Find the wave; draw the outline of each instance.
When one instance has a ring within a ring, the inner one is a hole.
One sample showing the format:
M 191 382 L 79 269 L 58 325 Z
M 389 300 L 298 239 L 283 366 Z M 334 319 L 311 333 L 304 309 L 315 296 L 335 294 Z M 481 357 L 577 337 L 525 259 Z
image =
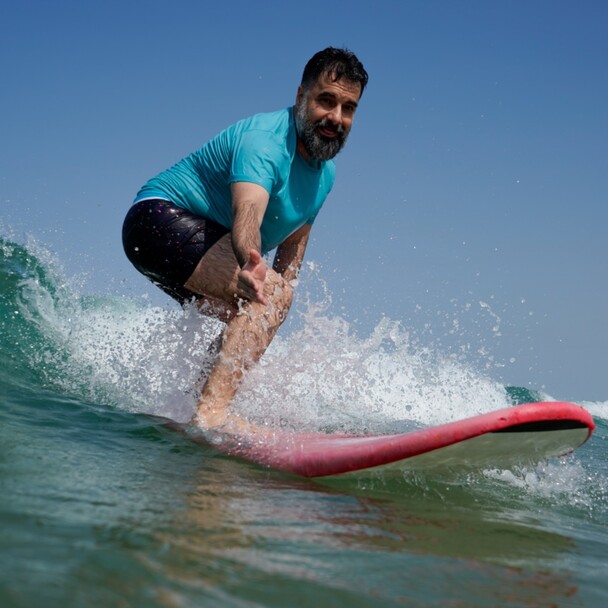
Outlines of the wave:
M 596 401 L 594 402 L 582 401 L 578 403 L 589 411 L 591 415 L 600 420 L 608 421 L 608 401 L 600 402 Z
M 58 391 L 72 398 L 107 404 L 126 411 L 167 416 L 179 421 L 189 420 L 197 400 L 193 389 L 212 363 L 209 351 L 223 327 L 219 322 L 200 316 L 193 307 L 154 307 L 123 296 L 82 296 L 76 283 L 67 279 L 55 258 L 35 242 L 23 245 L 0 238 L 0 307 L 2 330 L 0 352 L 4 365 L 4 382 L 27 384 Z M 295 306 L 296 326 L 281 331 L 258 366 L 248 374 L 234 406 L 244 415 L 270 424 L 310 429 L 329 428 L 353 432 L 393 430 L 402 424 L 431 425 L 458 419 L 526 401 L 539 400 L 542 396 L 526 389 L 503 386 L 459 359 L 418 343 L 398 322 L 382 318 L 368 337 L 359 337 L 342 317 L 328 314 L 326 302 L 308 300 Z

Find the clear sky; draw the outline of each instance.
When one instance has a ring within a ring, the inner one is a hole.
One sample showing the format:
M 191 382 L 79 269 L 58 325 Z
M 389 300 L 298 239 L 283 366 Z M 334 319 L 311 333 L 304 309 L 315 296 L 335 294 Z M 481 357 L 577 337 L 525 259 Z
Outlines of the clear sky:
M 448 350 L 466 345 L 472 355 L 500 363 L 490 373 L 506 383 L 542 388 L 561 400 L 608 400 L 608 273 L 607 269 L 608 203 L 608 2 L 545 0 L 424 0 L 324 2 L 167 0 L 73 1 L 18 0 L 0 6 L 0 200 L 3 232 L 30 233 L 59 257 L 69 275 L 87 272 L 87 293 L 152 294 L 153 302 L 167 302 L 127 264 L 119 239 L 123 216 L 137 190 L 147 179 L 194 150 L 228 124 L 254 113 L 292 105 L 304 64 L 313 53 L 327 46 L 347 46 L 357 53 L 371 75 L 346 150 L 338 156 L 337 184 L 316 223 L 306 259 L 316 262 L 333 298 L 333 312 L 346 318 L 357 332 L 369 332 L 383 315 L 399 321 L 421 340 L 438 341 Z

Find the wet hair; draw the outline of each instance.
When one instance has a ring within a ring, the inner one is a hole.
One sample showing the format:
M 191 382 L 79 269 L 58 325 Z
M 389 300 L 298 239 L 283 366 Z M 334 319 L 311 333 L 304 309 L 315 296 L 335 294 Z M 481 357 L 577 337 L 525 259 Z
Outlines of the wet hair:
M 309 88 L 318 80 L 321 75 L 328 75 L 333 82 L 343 79 L 360 84 L 362 94 L 368 81 L 368 75 L 364 67 L 355 54 L 347 49 L 330 47 L 318 52 L 309 60 L 304 69 L 301 84 L 304 90 Z

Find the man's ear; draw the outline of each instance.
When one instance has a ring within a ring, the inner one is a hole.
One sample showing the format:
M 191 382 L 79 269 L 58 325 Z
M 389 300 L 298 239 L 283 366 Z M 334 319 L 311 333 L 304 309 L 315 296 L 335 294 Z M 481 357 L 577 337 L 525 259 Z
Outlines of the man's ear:
M 302 85 L 301 85 L 298 87 L 296 99 L 296 104 L 298 107 L 300 106 L 304 95 L 304 91 Z

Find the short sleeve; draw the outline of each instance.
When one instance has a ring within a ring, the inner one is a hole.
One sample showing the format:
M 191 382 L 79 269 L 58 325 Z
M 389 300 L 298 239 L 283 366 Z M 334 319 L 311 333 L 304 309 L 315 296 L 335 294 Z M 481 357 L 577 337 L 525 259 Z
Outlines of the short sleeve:
M 234 151 L 229 179 L 229 183 L 240 182 L 248 182 L 258 184 L 264 188 L 271 194 L 275 188 L 282 180 L 282 169 L 287 160 L 284 149 L 275 134 L 267 131 L 253 129 L 244 132 L 237 141 Z

